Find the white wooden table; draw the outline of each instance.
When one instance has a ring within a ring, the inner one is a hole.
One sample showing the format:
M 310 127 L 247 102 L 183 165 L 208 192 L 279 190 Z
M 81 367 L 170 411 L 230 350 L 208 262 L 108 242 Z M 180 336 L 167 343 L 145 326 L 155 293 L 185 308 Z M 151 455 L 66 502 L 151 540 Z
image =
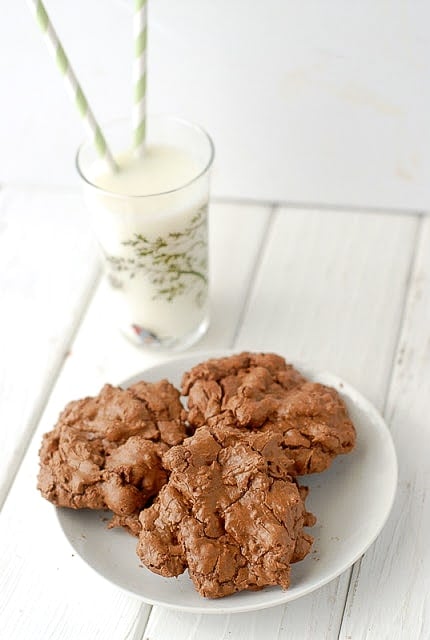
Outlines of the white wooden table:
M 418 212 L 430 210 L 429 73 L 429 5 L 421 2 L 318 2 L 226 0 L 156 0 L 151 7 L 149 102 L 153 111 L 171 111 L 202 122 L 214 136 L 218 150 L 213 192 L 220 198 L 211 207 L 212 317 L 209 332 L 195 349 L 221 348 L 270 350 L 343 377 L 372 401 L 389 422 L 399 459 L 399 486 L 393 511 L 385 529 L 358 564 L 325 587 L 288 605 L 254 613 L 225 616 L 196 616 L 148 606 L 99 578 L 71 551 L 56 522 L 52 507 L 36 492 L 37 454 L 43 432 L 52 428 L 63 405 L 71 399 L 97 393 L 104 381 L 116 383 L 161 360 L 130 345 L 109 322 L 109 301 L 99 270 L 96 249 L 77 188 L 72 156 L 83 133 L 24 2 L 4 1 L 0 31 L 0 71 L 3 85 L 0 136 L 0 636 L 1 640 L 259 640 L 266 637 L 275 640 L 428 640 L 430 636 L 430 461 L 430 219 Z M 131 1 L 99 0 L 45 0 L 98 116 L 103 120 L 127 114 L 131 101 Z
M 36 491 L 37 455 L 42 433 L 51 428 L 66 401 L 96 392 L 105 381 L 116 383 L 162 359 L 131 346 L 109 323 L 109 301 L 97 264 L 97 255 L 79 195 L 71 190 L 9 187 L 0 192 L 0 420 L 2 439 L 0 450 L 0 637 L 10 640 L 47 639 L 183 640 L 236 639 L 391 639 L 417 640 L 430 638 L 429 466 L 430 434 L 428 411 L 430 389 L 430 219 L 417 215 L 290 208 L 274 204 L 214 202 L 211 209 L 212 322 L 208 333 L 195 349 L 220 348 L 275 350 L 291 360 L 307 361 L 316 368 L 330 370 L 353 384 L 383 412 L 392 432 L 400 462 L 399 490 L 392 514 L 379 539 L 353 568 L 323 588 L 288 605 L 254 613 L 214 616 L 185 614 L 149 606 L 99 578 L 70 549 L 55 520 L 52 507 Z

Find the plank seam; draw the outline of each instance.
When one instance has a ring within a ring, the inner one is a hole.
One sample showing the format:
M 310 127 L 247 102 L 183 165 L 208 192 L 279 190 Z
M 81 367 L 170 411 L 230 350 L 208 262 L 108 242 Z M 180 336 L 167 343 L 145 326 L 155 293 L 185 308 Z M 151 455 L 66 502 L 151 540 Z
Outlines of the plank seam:
M 391 366 L 390 374 L 385 395 L 383 407 L 383 415 L 385 416 L 393 382 L 396 370 L 396 363 L 401 345 L 401 341 L 405 325 L 406 316 L 409 306 L 409 300 L 411 295 L 411 285 L 416 269 L 418 261 L 420 244 L 420 239 L 422 235 L 422 231 L 424 216 L 419 216 L 415 232 L 413 246 L 413 252 L 411 258 L 405 285 L 405 291 L 398 329 L 395 344 Z
M 127 635 L 126 640 L 147 640 L 146 631 L 148 624 L 149 618 L 152 612 L 153 606 L 142 603 L 137 614 L 138 618 L 137 622 L 134 628 L 133 635 L 131 636 Z M 149 607 L 147 611 L 145 607 Z
M 404 215 L 423 216 L 430 214 L 430 209 L 420 208 L 407 208 L 386 207 L 375 205 L 369 205 L 363 206 L 344 203 L 327 203 L 299 201 L 277 200 L 229 196 L 224 196 L 211 196 L 211 202 L 223 204 L 237 204 L 263 206 L 273 208 L 285 208 L 303 210 L 315 210 L 340 211 L 356 213 L 374 213 Z M 10 181 L 0 185 L 0 189 L 4 190 L 9 188 L 23 191 L 45 191 L 53 193 L 66 193 L 79 195 L 81 191 L 79 188 L 72 185 L 56 184 L 42 184 Z
M 418 218 L 413 241 L 413 248 L 408 271 L 405 283 L 403 301 L 393 353 L 392 361 L 383 403 L 382 415 L 385 416 L 396 370 L 396 363 L 401 345 L 401 341 L 405 325 L 405 321 L 409 305 L 409 299 L 411 295 L 411 284 L 415 273 L 418 260 L 420 240 L 422 234 L 422 230 L 424 215 L 417 215 Z M 346 593 L 339 631 L 338 640 L 341 640 L 341 635 L 344 625 L 349 615 L 347 610 L 351 610 L 354 600 L 354 596 L 360 575 L 361 564 L 364 555 L 350 568 L 350 576 Z M 354 571 L 357 567 L 356 575 L 354 578 Z
M 404 215 L 418 217 L 422 217 L 430 214 L 430 210 L 420 209 L 382 207 L 380 206 L 370 206 L 349 205 L 345 203 L 337 204 L 329 203 L 285 201 L 279 200 L 275 201 L 242 197 L 232 197 L 214 196 L 210 199 L 216 203 L 245 204 L 250 204 L 263 206 L 303 210 L 316 210 L 341 212 L 350 213 L 363 213 Z
M 348 605 L 349 595 L 352 585 L 353 576 L 355 567 L 358 566 L 357 572 L 359 576 L 361 562 L 363 555 L 359 560 L 355 562 L 353 566 L 349 570 L 349 575 L 347 588 L 345 594 L 344 602 L 341 616 L 340 621 L 339 630 L 337 640 L 340 640 L 340 635 L 342 631 L 344 617 L 345 617 Z
M 242 309 L 239 315 L 234 334 L 230 344 L 230 348 L 233 348 L 236 342 L 245 317 L 249 307 L 251 295 L 255 284 L 256 276 L 260 268 L 267 244 L 268 238 L 270 234 L 278 208 L 277 204 L 272 204 L 271 208 L 269 212 L 269 216 L 263 235 L 250 275 Z

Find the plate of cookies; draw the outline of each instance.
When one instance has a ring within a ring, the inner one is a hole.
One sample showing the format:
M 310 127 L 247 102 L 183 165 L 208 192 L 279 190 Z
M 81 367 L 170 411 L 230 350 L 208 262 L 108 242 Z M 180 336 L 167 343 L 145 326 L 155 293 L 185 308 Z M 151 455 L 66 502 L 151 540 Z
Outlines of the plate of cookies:
M 43 497 L 55 504 L 60 528 L 77 554 L 102 577 L 146 602 L 184 611 L 203 613 L 229 613 L 256 610 L 279 605 L 308 594 L 334 579 L 359 559 L 379 534 L 391 511 L 397 484 L 397 460 L 389 430 L 377 410 L 353 388 L 334 375 L 290 364 L 279 354 L 247 352 L 237 353 L 201 352 L 176 357 L 143 372 L 117 386 L 106 384 L 97 396 L 71 401 L 64 409 L 52 431 L 44 435 L 40 452 L 38 487 Z

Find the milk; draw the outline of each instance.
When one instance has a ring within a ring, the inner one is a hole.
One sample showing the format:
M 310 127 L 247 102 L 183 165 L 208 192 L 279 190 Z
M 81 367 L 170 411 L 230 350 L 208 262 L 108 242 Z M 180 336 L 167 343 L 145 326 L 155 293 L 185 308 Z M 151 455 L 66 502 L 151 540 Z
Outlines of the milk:
M 129 153 L 118 156 L 119 172 L 109 172 L 101 161 L 95 161 L 88 172 L 89 183 L 86 187 L 85 195 L 97 237 L 102 250 L 109 284 L 115 297 L 112 309 L 116 314 L 121 327 L 134 341 L 171 346 L 184 341 L 197 330 L 203 332 L 207 325 L 208 307 L 208 269 L 207 232 L 208 176 L 199 177 L 199 165 L 193 156 L 179 147 L 162 144 L 148 146 L 141 160 Z

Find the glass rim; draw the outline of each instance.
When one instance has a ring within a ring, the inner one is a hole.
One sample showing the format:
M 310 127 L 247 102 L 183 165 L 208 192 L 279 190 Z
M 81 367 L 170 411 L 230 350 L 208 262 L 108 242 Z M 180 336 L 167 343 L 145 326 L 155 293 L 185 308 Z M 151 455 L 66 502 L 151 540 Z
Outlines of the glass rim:
M 215 153 L 215 147 L 212 138 L 203 127 L 193 122 L 181 117 L 169 114 L 150 114 L 147 116 L 149 120 L 160 119 L 169 120 L 184 125 L 202 135 L 206 140 L 209 146 L 209 157 L 203 168 L 191 179 L 175 188 L 146 194 L 120 194 L 114 191 L 109 190 L 99 186 L 90 180 L 84 173 L 80 165 L 80 158 L 82 153 L 85 148 L 93 144 L 91 139 L 84 140 L 79 146 L 75 158 L 75 166 L 79 176 L 86 184 L 105 196 L 122 199 L 143 199 L 172 194 L 186 188 L 196 182 L 209 171 L 214 159 Z M 106 122 L 102 125 L 102 129 L 108 128 L 116 124 L 129 122 L 129 118 L 121 117 Z

